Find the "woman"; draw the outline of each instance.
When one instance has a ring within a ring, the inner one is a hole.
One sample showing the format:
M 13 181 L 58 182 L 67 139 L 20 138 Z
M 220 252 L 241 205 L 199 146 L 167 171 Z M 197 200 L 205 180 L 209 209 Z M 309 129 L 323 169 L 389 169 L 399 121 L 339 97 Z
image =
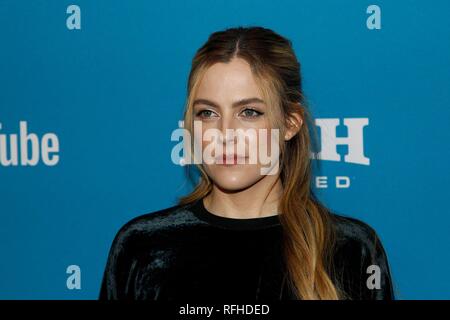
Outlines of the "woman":
M 122 227 L 113 241 L 103 279 L 99 299 L 132 299 L 171 300 L 200 298 L 217 300 L 238 298 L 253 299 L 393 299 L 393 293 L 390 272 L 385 252 L 375 231 L 363 222 L 331 212 L 317 200 L 310 188 L 311 172 L 310 154 L 312 147 L 307 124 L 312 123 L 302 91 L 300 67 L 289 40 L 268 29 L 259 27 L 239 27 L 213 33 L 195 55 L 188 81 L 188 94 L 184 120 L 185 128 L 195 139 L 185 145 L 205 150 L 213 143 L 216 148 L 210 154 L 213 161 L 194 162 L 201 173 L 200 181 L 192 193 L 182 198 L 176 206 L 134 218 Z M 263 161 L 264 150 L 277 155 L 276 161 Z M 244 147 L 236 150 L 233 145 L 239 137 L 244 137 Z M 198 159 L 187 147 L 185 160 Z M 195 136 L 194 123 L 200 124 L 201 137 Z M 242 136 L 244 130 L 252 130 L 259 134 Z M 212 138 L 206 138 L 208 132 L 222 133 Z M 241 132 L 235 135 L 227 134 L 227 129 Z

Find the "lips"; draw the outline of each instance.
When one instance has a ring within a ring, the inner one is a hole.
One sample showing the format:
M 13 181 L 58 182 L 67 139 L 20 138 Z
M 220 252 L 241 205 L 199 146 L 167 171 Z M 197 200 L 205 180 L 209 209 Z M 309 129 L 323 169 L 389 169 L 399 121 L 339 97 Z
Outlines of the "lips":
M 222 161 L 222 163 L 217 163 L 220 164 L 238 164 L 238 160 L 241 160 L 241 163 L 242 162 L 246 162 L 240 159 L 245 159 L 248 157 L 237 155 L 238 154 L 234 154 L 232 155 L 222 155 L 222 157 L 216 157 L 216 162 L 219 162 L 220 158 Z

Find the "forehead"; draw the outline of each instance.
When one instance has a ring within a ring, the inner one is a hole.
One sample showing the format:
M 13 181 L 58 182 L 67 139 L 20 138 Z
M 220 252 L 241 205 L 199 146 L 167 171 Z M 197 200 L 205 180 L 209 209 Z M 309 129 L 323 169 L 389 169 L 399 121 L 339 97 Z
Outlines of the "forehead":
M 250 97 L 257 97 L 262 99 L 260 89 L 252 72 L 249 64 L 244 60 L 240 58 L 235 58 L 228 63 L 215 63 L 206 70 L 199 84 L 196 94 L 196 98 L 213 99 L 222 103 L 231 103 L 236 100 L 243 99 Z

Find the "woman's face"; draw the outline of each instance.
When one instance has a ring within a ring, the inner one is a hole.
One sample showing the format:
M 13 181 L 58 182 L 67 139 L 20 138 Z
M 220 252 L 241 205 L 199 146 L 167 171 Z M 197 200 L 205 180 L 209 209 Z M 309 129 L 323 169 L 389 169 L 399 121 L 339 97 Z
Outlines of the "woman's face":
M 213 182 L 222 189 L 233 191 L 241 190 L 250 187 L 266 176 L 262 171 L 278 166 L 278 154 L 272 154 L 272 150 L 278 153 L 278 146 L 273 147 L 274 137 L 278 145 L 278 136 L 271 136 L 270 123 L 266 113 L 268 107 L 264 101 L 247 61 L 236 57 L 230 63 L 217 63 L 208 68 L 201 80 L 194 99 L 193 114 L 194 120 L 201 124 L 202 137 L 195 136 L 195 143 L 202 146 L 202 153 L 208 148 L 214 162 L 214 164 L 206 164 L 204 158 L 202 162 L 203 167 Z M 210 132 L 222 133 L 222 138 L 211 141 L 205 134 L 208 130 Z M 225 129 L 233 129 L 233 134 L 238 134 L 237 129 L 242 129 L 241 133 L 248 133 L 233 138 Z M 239 138 L 241 143 L 241 148 L 237 147 Z M 265 158 L 261 158 L 260 151 L 264 154 Z M 222 145 L 222 150 L 216 146 Z M 234 146 L 229 143 L 234 141 Z

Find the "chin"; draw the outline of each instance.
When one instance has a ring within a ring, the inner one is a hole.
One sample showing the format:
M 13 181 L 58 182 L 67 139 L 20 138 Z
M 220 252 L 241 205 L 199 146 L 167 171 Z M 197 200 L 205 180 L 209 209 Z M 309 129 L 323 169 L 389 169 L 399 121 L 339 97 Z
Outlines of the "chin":
M 227 168 L 222 168 L 208 173 L 210 177 L 218 187 L 224 190 L 231 191 L 237 191 L 245 189 L 251 186 L 261 179 L 261 175 L 259 175 L 259 169 L 254 172 L 248 168 L 244 168 L 239 170 Z

